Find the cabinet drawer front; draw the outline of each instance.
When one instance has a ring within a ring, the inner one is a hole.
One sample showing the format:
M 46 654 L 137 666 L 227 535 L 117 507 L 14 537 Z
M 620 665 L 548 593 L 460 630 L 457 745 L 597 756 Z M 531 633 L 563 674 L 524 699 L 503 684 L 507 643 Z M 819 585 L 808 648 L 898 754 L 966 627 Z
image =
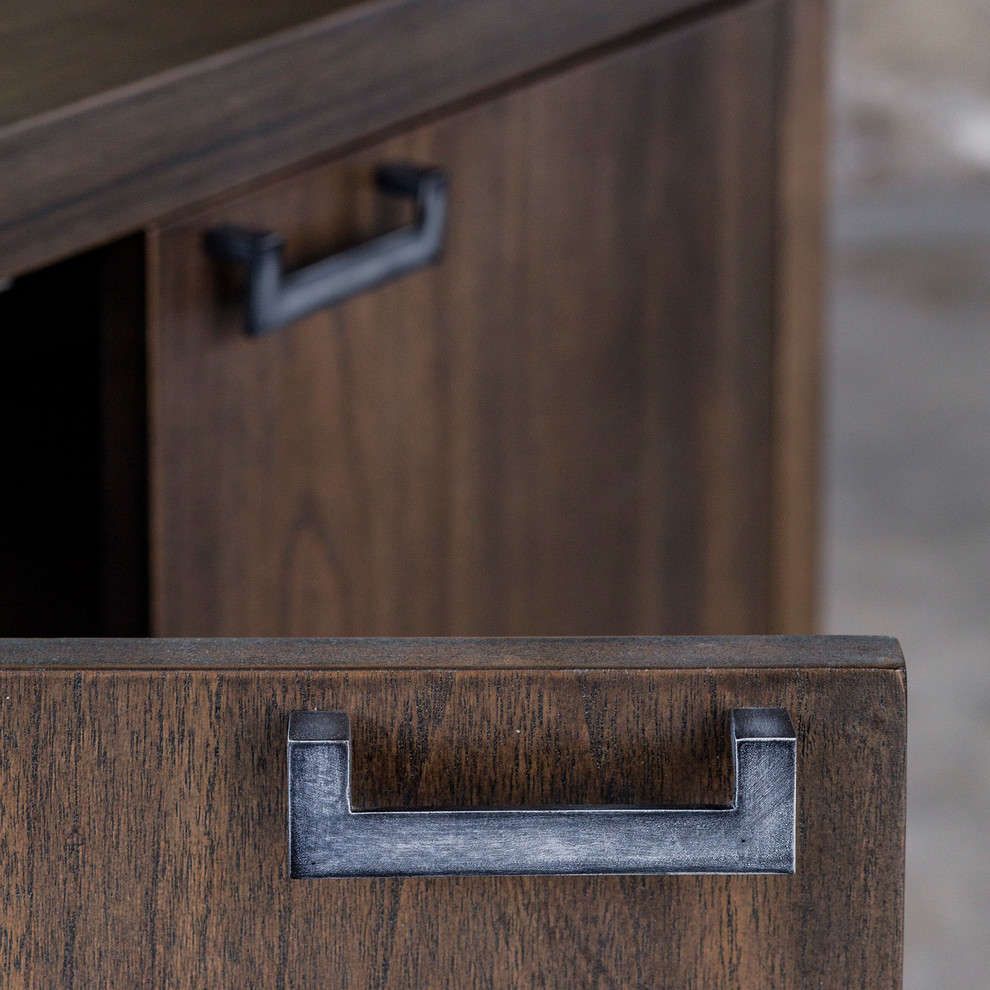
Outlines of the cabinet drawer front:
M 552 641 L 541 646 L 473 642 L 253 644 L 261 659 L 245 664 L 242 644 L 195 642 L 137 647 L 124 641 L 36 647 L 35 664 L 0 671 L 3 800 L 0 804 L 0 968 L 8 987 L 211 986 L 400 988 L 651 987 L 899 987 L 903 853 L 905 698 L 896 645 L 856 654 L 863 641 L 792 640 L 784 666 L 767 665 L 765 641 L 738 641 L 724 648 L 682 640 L 650 643 Z M 797 873 L 783 876 L 499 877 L 290 881 L 287 843 L 286 728 L 292 710 L 341 709 L 353 714 L 353 806 L 724 805 L 731 797 L 728 713 L 734 707 L 782 707 L 791 714 L 798 738 Z M 52 668 L 52 656 L 61 650 L 64 664 L 88 662 L 88 669 Z M 371 652 L 392 667 L 368 668 Z M 149 660 L 157 648 L 180 660 Z M 419 667 L 402 665 L 412 649 Z M 736 665 L 719 667 L 735 651 Z
M 766 631 L 769 622 L 775 94 L 778 75 L 780 3 L 770 0 L 738 8 L 597 58 L 152 232 L 150 331 L 153 632 L 168 635 L 469 635 Z M 244 337 L 242 308 L 223 268 L 202 249 L 205 232 L 225 223 L 274 230 L 284 235 L 291 268 L 408 222 L 409 209 L 380 201 L 372 183 L 376 166 L 397 160 L 441 167 L 451 183 L 443 260 L 262 339 Z

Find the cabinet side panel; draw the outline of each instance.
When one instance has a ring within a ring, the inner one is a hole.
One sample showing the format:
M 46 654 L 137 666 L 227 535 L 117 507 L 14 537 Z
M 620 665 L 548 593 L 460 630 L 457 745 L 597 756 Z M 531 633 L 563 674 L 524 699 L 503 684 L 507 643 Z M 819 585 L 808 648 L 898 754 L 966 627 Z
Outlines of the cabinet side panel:
M 765 632 L 770 620 L 770 542 L 774 97 L 780 4 L 763 1 L 660 35 L 156 232 L 157 268 L 152 305 L 154 633 L 162 635 L 543 635 Z M 286 234 L 289 265 L 298 265 L 409 219 L 400 209 L 374 197 L 374 166 L 390 159 L 438 164 L 449 174 L 451 193 L 448 237 L 442 262 L 264 339 L 246 340 L 228 276 L 202 252 L 205 230 L 222 222 L 279 230 Z
M 819 573 L 820 450 L 822 357 L 825 161 L 825 99 L 827 8 L 826 0 L 791 0 L 785 7 L 784 56 L 781 67 L 778 141 L 774 369 L 772 521 L 771 633 L 806 634 L 816 632 Z
M 479 987 L 609 986 L 669 988 L 898 987 L 900 983 L 904 813 L 904 695 L 902 670 L 586 671 L 11 672 L 0 675 L 3 799 L 0 805 L 0 969 L 11 988 L 122 986 Z M 289 881 L 286 843 L 286 725 L 290 710 L 342 708 L 352 715 L 355 806 L 727 803 L 729 796 L 728 711 L 734 706 L 782 706 L 790 712 L 798 735 L 797 874 L 765 877 L 595 877 Z

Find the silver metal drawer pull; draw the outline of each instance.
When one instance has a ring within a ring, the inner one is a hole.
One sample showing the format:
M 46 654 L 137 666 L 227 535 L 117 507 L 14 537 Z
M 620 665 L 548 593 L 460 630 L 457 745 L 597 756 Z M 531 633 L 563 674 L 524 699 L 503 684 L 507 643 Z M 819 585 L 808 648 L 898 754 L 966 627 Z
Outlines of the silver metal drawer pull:
M 294 878 L 468 875 L 632 874 L 749 874 L 794 873 L 795 865 L 796 738 L 788 713 L 781 709 L 748 708 L 731 711 L 731 747 L 734 761 L 735 797 L 730 807 L 706 808 L 642 809 L 606 806 L 498 809 L 354 811 L 350 802 L 350 721 L 345 712 L 297 712 L 290 715 L 288 736 L 290 876 Z
M 383 192 L 416 200 L 418 211 L 416 222 L 287 274 L 283 267 L 283 240 L 279 234 L 227 225 L 208 231 L 205 244 L 208 253 L 219 259 L 244 265 L 249 273 L 244 327 L 248 335 L 257 336 L 280 329 L 319 310 L 376 287 L 396 277 L 428 265 L 439 257 L 443 246 L 447 204 L 447 181 L 442 171 L 398 164 L 379 167 L 375 182 Z

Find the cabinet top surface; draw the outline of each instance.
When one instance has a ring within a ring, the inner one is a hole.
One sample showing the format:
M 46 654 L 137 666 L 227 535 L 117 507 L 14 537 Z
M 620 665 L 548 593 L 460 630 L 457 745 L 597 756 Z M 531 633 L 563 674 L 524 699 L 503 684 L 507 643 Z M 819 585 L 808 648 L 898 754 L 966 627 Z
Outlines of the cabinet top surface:
M 257 0 L 209 0 L 208 5 L 190 0 L 59 0 L 13 0 L 0 6 L 0 49 L 5 53 L 0 65 L 0 127 L 22 121 L 151 77 L 334 12 L 361 5 L 362 0 L 282 0 L 278 3 L 262 3 Z
M 0 669 L 355 669 L 383 667 L 399 669 L 459 668 L 464 669 L 564 669 L 853 668 L 903 669 L 904 661 L 896 639 L 876 636 L 730 636 L 712 637 L 453 639 L 49 639 L 0 641 Z
M 15 276 L 145 227 L 168 213 L 310 159 L 639 31 L 702 4 L 702 0 L 553 0 L 509 6 L 497 0 L 226 0 L 206 3 L 119 0 L 14 0 L 0 5 L 0 230 L 0 278 Z

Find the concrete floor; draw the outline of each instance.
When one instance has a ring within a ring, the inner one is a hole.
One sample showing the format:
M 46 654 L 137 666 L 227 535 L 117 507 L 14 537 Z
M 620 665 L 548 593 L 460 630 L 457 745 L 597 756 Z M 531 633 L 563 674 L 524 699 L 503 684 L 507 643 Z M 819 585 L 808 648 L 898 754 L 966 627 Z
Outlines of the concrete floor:
M 987 934 L 990 930 L 990 576 L 990 181 L 954 187 L 840 191 L 834 221 L 827 418 L 825 632 L 892 634 L 900 638 L 908 664 L 909 704 L 908 827 L 905 990 L 987 987 Z

